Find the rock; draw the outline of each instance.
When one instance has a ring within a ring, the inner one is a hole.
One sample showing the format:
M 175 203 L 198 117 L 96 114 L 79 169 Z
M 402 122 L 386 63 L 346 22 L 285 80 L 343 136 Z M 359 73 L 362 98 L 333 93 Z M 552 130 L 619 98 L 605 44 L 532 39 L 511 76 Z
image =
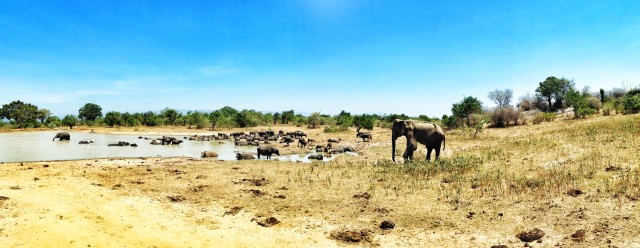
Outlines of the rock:
M 234 207 L 232 208 L 228 211 L 225 212 L 224 215 L 235 215 L 240 212 L 243 208 L 244 207 Z
M 543 231 L 537 228 L 535 228 L 527 232 L 523 232 L 517 235 L 516 237 L 518 237 L 521 241 L 526 242 L 530 242 L 535 241 L 543 237 L 545 234 Z
M 371 242 L 372 239 L 370 234 L 368 230 L 336 230 L 338 231 L 333 231 L 330 235 L 330 237 L 336 240 L 351 243 L 358 243 L 363 241 L 367 242 Z
M 173 195 L 171 196 L 167 196 L 167 198 L 171 200 L 173 202 L 180 202 L 186 200 L 186 198 L 182 196 L 178 195 L 173 196 Z
M 371 197 L 371 195 L 367 192 L 362 193 L 353 195 L 353 198 L 357 198 L 370 199 Z
M 581 230 L 578 230 L 572 234 L 571 235 L 571 239 L 576 242 L 581 242 L 585 240 L 586 231 L 583 229 L 579 229 Z
M 260 226 L 267 227 L 271 227 L 280 223 L 280 222 L 277 218 L 273 217 L 269 217 L 261 220 L 258 220 L 257 222 Z
M 584 194 L 584 192 L 578 189 L 569 189 L 571 190 L 567 191 L 567 194 L 573 197 L 576 197 L 582 194 Z
M 466 217 L 466 218 L 470 219 L 473 218 L 474 214 L 475 216 L 475 212 L 471 211 L 473 212 L 469 212 Z
M 395 223 L 391 221 L 387 220 L 383 221 L 380 225 L 379 228 L 385 230 L 394 229 L 395 227 Z

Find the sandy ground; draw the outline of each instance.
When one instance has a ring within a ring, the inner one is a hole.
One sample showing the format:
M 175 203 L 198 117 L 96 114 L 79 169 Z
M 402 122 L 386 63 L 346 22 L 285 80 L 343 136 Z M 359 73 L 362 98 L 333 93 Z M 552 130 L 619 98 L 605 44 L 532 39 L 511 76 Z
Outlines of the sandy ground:
M 499 192 L 503 187 L 480 186 L 476 191 L 469 181 L 458 184 L 447 181 L 447 173 L 420 180 L 401 174 L 386 173 L 384 168 L 378 168 L 375 161 L 390 158 L 390 130 L 376 128 L 371 143 L 356 139 L 354 129 L 346 133 L 323 133 L 321 129 L 302 129 L 321 143 L 329 137 L 342 137 L 341 144 L 357 147 L 359 156 L 341 156 L 329 163 L 306 164 L 276 161 L 222 161 L 181 157 L 109 159 L 47 162 L 0 163 L 0 244 L 5 247 L 337 247 L 360 246 L 393 247 L 489 247 L 500 244 L 510 247 L 640 247 L 640 206 L 634 190 L 628 189 L 626 197 L 604 192 L 615 183 L 637 187 L 637 174 L 605 171 L 607 164 L 597 165 L 593 179 L 567 188 L 580 187 L 584 192 L 577 196 L 566 195 L 566 188 L 560 188 L 557 193 L 534 191 L 515 194 Z M 452 131 L 448 135 L 445 157 L 491 150 L 494 145 L 505 139 L 517 139 L 528 134 L 547 133 L 549 129 L 574 125 L 591 125 L 603 120 L 595 119 L 581 122 L 553 123 L 504 129 L 489 129 L 482 133 L 480 139 L 469 139 L 468 134 Z M 607 151 L 606 147 L 592 146 L 580 149 L 580 140 L 560 145 L 549 154 L 530 162 L 531 155 L 522 150 L 505 151 L 507 168 L 528 177 L 545 171 L 540 169 L 581 159 L 572 152 L 587 149 L 597 155 Z M 93 132 L 186 135 L 212 131 L 180 128 L 160 129 L 119 129 L 101 128 Z M 638 166 L 638 153 L 629 152 L 624 157 L 603 155 L 601 159 L 620 165 Z M 538 227 L 546 233 L 543 239 L 529 243 L 522 242 L 515 235 Z M 637 151 L 636 140 L 630 147 L 621 141 L 613 144 L 629 151 Z M 396 224 L 394 229 L 382 230 L 379 225 L 388 219 Z M 303 150 L 294 146 L 287 148 L 277 145 L 288 153 L 299 153 Z M 287 131 L 300 129 L 295 127 L 273 127 Z M 424 147 L 416 152 L 424 155 Z M 629 177 L 621 181 L 620 176 Z
M 191 204 L 170 200 L 161 187 L 146 193 L 130 185 L 143 184 L 143 181 L 109 185 L 103 185 L 98 178 L 103 171 L 119 170 L 127 173 L 124 168 L 131 160 L 94 160 L 48 163 L 2 164 L 1 195 L 8 198 L 0 202 L 1 225 L 0 234 L 0 242 L 11 247 L 231 247 L 336 246 L 335 242 L 328 239 L 326 234 L 319 230 L 308 230 L 304 227 L 288 226 L 273 228 L 265 228 L 252 221 L 255 215 L 241 211 L 234 215 L 224 213 L 229 210 L 218 204 Z M 143 162 L 156 164 L 150 168 L 162 167 L 167 163 L 184 163 L 183 158 L 176 159 L 153 159 L 133 162 Z

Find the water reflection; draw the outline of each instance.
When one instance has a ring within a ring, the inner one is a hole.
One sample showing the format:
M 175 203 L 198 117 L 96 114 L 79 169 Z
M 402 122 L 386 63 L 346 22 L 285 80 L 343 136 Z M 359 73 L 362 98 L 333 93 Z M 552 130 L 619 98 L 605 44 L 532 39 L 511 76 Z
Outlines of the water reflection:
M 71 132 L 71 141 L 51 141 L 58 131 L 42 131 L 35 132 L 0 133 L 0 162 L 17 162 L 84 159 L 126 157 L 153 157 L 157 156 L 166 157 L 180 156 L 193 157 L 200 157 L 202 151 L 213 151 L 219 154 L 218 160 L 236 160 L 235 153 L 240 152 L 256 153 L 256 146 L 235 146 L 231 141 L 186 141 L 179 145 L 150 145 L 151 140 L 162 137 L 161 135 L 153 136 L 143 136 L 150 139 L 139 139 L 140 135 L 101 134 L 78 132 Z M 330 157 L 325 156 L 322 160 L 309 159 L 310 154 L 273 156 L 272 158 L 280 161 L 299 162 L 309 163 L 313 161 L 322 161 L 326 162 L 334 159 L 339 155 L 334 155 Z M 137 147 L 127 146 L 107 146 L 119 142 L 126 142 L 139 145 Z M 174 135 L 173 137 L 183 140 L 183 136 Z M 78 144 L 82 141 L 92 141 L 87 144 Z M 357 153 L 346 153 L 356 157 Z
M 43 132 L 0 133 L 0 162 L 18 162 L 52 160 L 66 160 L 100 158 L 121 157 L 133 157 L 176 156 L 199 157 L 203 150 L 218 152 L 220 160 L 235 160 L 235 151 L 255 152 L 256 147 L 236 147 L 233 143 L 226 141 L 190 141 L 177 145 L 150 145 L 151 140 L 139 139 L 139 135 L 101 134 L 77 132 L 71 132 L 71 141 L 51 141 L 58 131 L 45 131 Z M 123 146 L 107 146 L 121 141 L 135 143 L 139 147 Z M 91 144 L 77 144 L 81 141 L 88 141 L 93 140 Z M 162 137 L 158 136 L 144 136 L 153 139 Z M 182 140 L 183 136 L 172 136 Z

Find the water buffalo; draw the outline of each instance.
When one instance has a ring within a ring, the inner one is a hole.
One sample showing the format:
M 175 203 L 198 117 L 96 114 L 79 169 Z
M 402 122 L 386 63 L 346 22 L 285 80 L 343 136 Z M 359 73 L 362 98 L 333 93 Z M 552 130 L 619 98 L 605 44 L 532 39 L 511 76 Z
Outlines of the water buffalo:
M 236 158 L 239 160 L 251 160 L 256 158 L 252 155 L 253 154 L 241 152 L 237 152 L 236 154 Z
M 305 139 L 301 137 L 300 139 L 299 137 L 298 143 L 298 147 L 305 148 L 307 144 L 307 140 L 305 140 Z
M 310 159 L 323 160 L 324 156 L 321 154 L 312 154 L 308 156 L 308 159 Z
M 119 143 L 109 144 L 107 145 L 109 146 L 129 146 L 130 144 L 129 142 L 121 141 L 117 142 Z
M 278 149 L 271 146 L 261 146 L 257 148 L 257 150 L 258 158 L 259 160 L 261 155 L 265 155 L 267 159 L 270 159 L 272 154 L 274 154 L 274 153 L 279 156 L 280 156 L 279 150 Z
M 356 137 L 364 139 L 363 140 L 363 142 L 367 141 L 371 141 L 372 138 L 372 134 L 369 132 L 358 132 L 356 135 Z
M 201 152 L 201 154 L 202 159 L 203 158 L 210 157 L 218 157 L 218 154 L 216 152 L 210 151 L 205 151 Z

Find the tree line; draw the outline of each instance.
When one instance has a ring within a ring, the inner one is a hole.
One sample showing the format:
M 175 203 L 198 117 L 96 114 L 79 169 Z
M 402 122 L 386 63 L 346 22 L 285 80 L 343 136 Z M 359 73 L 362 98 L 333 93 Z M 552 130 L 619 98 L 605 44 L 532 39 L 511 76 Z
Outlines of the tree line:
M 101 106 L 94 103 L 87 103 L 78 110 L 78 115 L 68 114 L 62 118 L 52 115 L 48 109 L 40 109 L 35 105 L 18 100 L 3 105 L 0 111 L 0 127 L 26 128 L 43 126 L 53 128 L 64 126 L 71 128 L 78 125 L 97 126 L 122 126 L 126 127 L 145 126 L 186 126 L 199 129 L 206 128 L 212 129 L 263 126 L 282 124 L 317 128 L 324 125 L 325 132 L 335 132 L 344 131 L 351 127 L 371 130 L 375 126 L 386 128 L 390 127 L 394 119 L 410 119 L 439 122 L 450 129 L 464 127 L 476 128 L 476 132 L 487 123 L 494 127 L 503 127 L 526 123 L 522 113 L 538 112 L 533 120 L 534 123 L 553 120 L 556 111 L 572 107 L 575 118 L 580 118 L 602 112 L 603 116 L 618 113 L 628 114 L 640 112 L 640 89 L 625 86 L 608 90 L 591 91 L 590 87 L 586 86 L 581 91 L 577 89 L 573 80 L 551 76 L 538 84 L 534 95 L 527 94 L 519 98 L 518 102 L 513 105 L 513 91 L 509 89 L 497 89 L 489 92 L 487 96 L 496 106 L 489 109 L 476 97 L 468 96 L 452 105 L 451 115 L 443 115 L 441 119 L 424 115 L 411 117 L 404 114 L 387 114 L 383 115 L 371 114 L 353 115 L 345 110 L 334 116 L 315 112 L 306 116 L 291 110 L 271 113 L 245 109 L 240 110 L 227 106 L 211 112 L 191 111 L 183 113 L 171 108 L 166 108 L 159 112 L 150 111 L 137 113 L 110 111 L 103 115 Z
M 344 131 L 351 127 L 372 130 L 374 126 L 385 127 L 390 126 L 394 119 L 420 119 L 426 121 L 435 120 L 424 115 L 416 117 L 411 117 L 404 114 L 391 114 L 387 115 L 367 114 L 354 115 L 343 110 L 337 115 L 329 115 L 316 112 L 306 116 L 291 110 L 272 113 L 245 109 L 241 110 L 226 106 L 212 112 L 192 111 L 184 113 L 171 108 L 166 108 L 158 112 L 150 111 L 139 113 L 135 113 L 112 111 L 107 112 L 103 115 L 102 107 L 94 103 L 87 103 L 78 110 L 78 115 L 69 114 L 61 118 L 52 114 L 48 109 L 40 109 L 35 105 L 17 100 L 8 104 L 4 104 L 0 110 L 0 119 L 5 119 L 9 122 L 0 121 L 5 128 L 23 128 L 46 127 L 50 128 L 65 127 L 72 128 L 81 125 L 91 126 L 126 127 L 146 126 L 150 127 L 159 126 L 186 126 L 190 128 L 217 130 L 221 128 L 239 128 L 259 126 L 268 126 L 281 124 L 317 128 L 325 126 L 325 132 L 335 132 Z
M 604 115 L 609 115 L 614 113 L 631 114 L 640 112 L 640 89 L 624 85 L 620 88 L 613 88 L 609 90 L 601 89 L 597 91 L 591 91 L 590 87 L 586 86 L 581 90 L 577 89 L 574 81 L 566 78 L 559 78 L 551 76 L 539 83 L 534 95 L 528 94 L 519 98 L 517 103 L 513 105 L 513 91 L 509 89 L 497 89 L 489 92 L 487 96 L 496 106 L 489 109 L 484 106 L 482 102 L 475 97 L 471 96 L 466 97 L 461 101 L 453 104 L 451 111 L 451 116 L 446 115 L 442 116 L 442 123 L 449 128 L 469 127 L 476 128 L 476 132 L 481 129 L 483 125 L 488 123 L 493 127 L 503 127 L 522 124 L 526 122 L 523 112 L 534 113 L 533 124 L 554 119 L 557 111 L 573 108 L 574 118 L 581 118 L 600 113 Z

